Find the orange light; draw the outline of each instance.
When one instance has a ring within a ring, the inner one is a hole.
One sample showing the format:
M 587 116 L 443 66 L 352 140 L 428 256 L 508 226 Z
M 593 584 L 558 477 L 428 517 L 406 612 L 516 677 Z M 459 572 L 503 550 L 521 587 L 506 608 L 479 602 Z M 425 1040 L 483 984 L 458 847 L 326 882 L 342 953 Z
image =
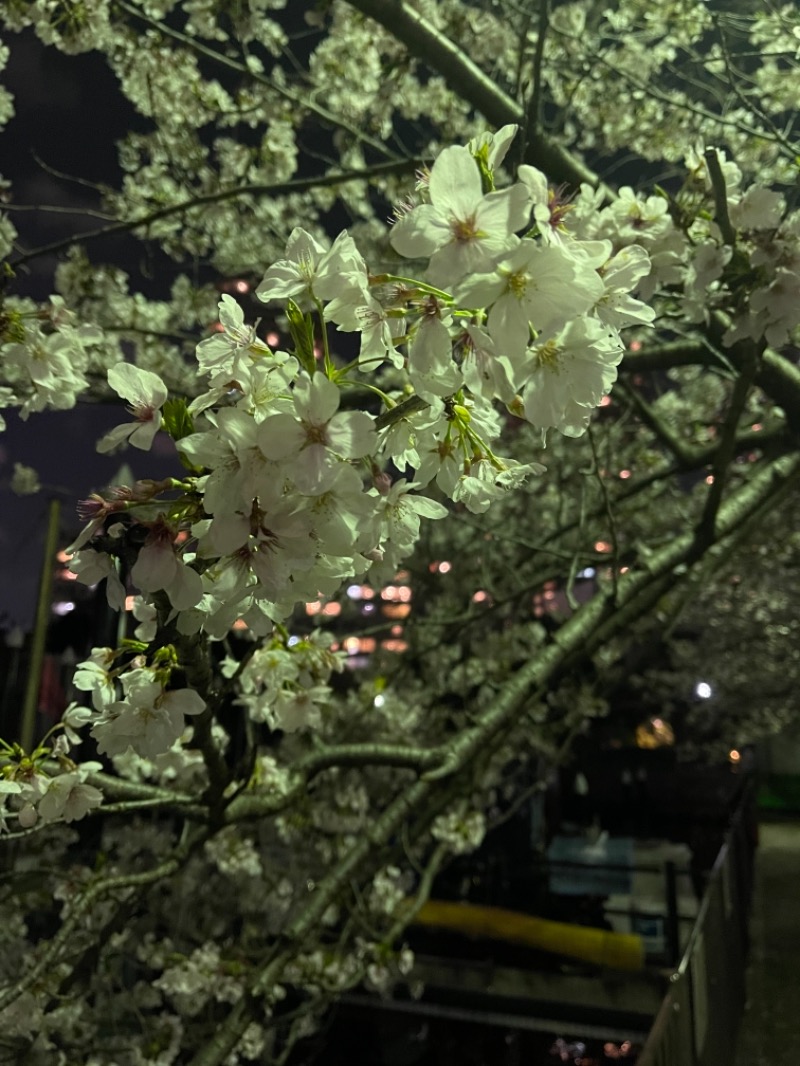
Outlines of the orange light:
M 391 604 L 384 604 L 381 609 L 381 612 L 385 617 L 402 619 L 407 617 L 411 610 L 411 605 L 407 603 L 395 603 Z
M 381 645 L 385 650 L 396 653 L 402 653 L 408 649 L 408 644 L 404 641 L 396 639 L 382 641 Z
M 741 755 L 739 751 L 733 748 L 729 753 L 729 760 L 733 763 L 738 763 L 741 759 Z
M 360 638 L 356 636 L 345 637 L 342 646 L 348 655 L 355 655 L 359 653 L 370 653 L 375 651 L 377 645 L 375 639 L 370 637 Z

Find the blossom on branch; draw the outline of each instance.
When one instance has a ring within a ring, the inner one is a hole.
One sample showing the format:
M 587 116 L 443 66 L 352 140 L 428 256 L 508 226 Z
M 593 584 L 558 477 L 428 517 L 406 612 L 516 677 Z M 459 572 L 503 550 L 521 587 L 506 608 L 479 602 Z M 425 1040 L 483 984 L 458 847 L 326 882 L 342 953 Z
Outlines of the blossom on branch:
M 339 461 L 364 457 L 374 450 L 376 441 L 373 422 L 369 415 L 360 411 L 338 411 L 341 397 L 339 388 L 319 372 L 311 378 L 303 377 L 296 382 L 292 395 L 296 415 L 279 413 L 265 419 L 258 428 L 258 444 L 265 458 L 275 461 L 286 460 L 286 470 L 301 492 L 316 495 L 326 490 L 331 484 Z
M 157 432 L 161 427 L 161 408 L 168 395 L 168 390 L 158 375 L 127 363 L 119 363 L 108 371 L 108 383 L 120 397 L 131 402 L 130 410 L 137 420 L 133 423 L 119 426 L 105 434 L 97 444 L 97 450 L 102 453 L 112 452 L 127 442 L 142 450 L 149 450 Z
M 538 334 L 549 334 L 589 311 L 603 295 L 603 284 L 595 269 L 561 245 L 543 246 L 526 239 L 516 250 L 500 258 L 494 271 L 463 279 L 455 294 L 460 303 L 469 307 L 489 308 L 487 329 L 496 347 L 513 362 L 518 359 L 529 343 L 532 328 Z
M 499 258 L 518 244 L 517 232 L 527 224 L 530 211 L 529 193 L 522 183 L 500 192 L 484 194 L 478 165 L 468 147 L 453 146 L 440 153 L 431 170 L 428 185 L 430 203 L 419 206 L 402 216 L 392 229 L 391 242 L 396 251 L 408 258 L 422 259 L 431 257 L 426 276 L 435 285 L 450 289 L 467 274 L 488 272 Z
M 109 704 L 94 722 L 90 735 L 97 741 L 99 752 L 113 756 L 124 752 L 130 747 L 138 754 L 148 758 L 153 758 L 165 752 L 179 739 L 185 728 L 185 717 L 201 714 L 205 708 L 205 702 L 197 692 L 188 688 L 165 691 L 160 681 L 155 678 L 155 672 L 148 668 L 135 668 L 120 676 L 125 698 Z
M 525 418 L 544 433 L 552 427 L 567 436 L 580 436 L 585 430 L 591 414 L 611 388 L 617 376 L 617 367 L 623 357 L 623 349 L 617 333 L 592 320 L 579 320 L 571 323 L 546 341 L 533 346 L 534 362 L 533 371 L 522 393 Z

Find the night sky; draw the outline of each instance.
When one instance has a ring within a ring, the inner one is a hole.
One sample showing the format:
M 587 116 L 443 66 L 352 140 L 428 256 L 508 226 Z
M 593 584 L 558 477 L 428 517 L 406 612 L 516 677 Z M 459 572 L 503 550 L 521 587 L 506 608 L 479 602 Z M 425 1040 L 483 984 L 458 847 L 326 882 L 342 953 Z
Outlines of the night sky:
M 117 90 L 115 78 L 96 55 L 68 57 L 44 48 L 30 32 L 4 37 L 11 53 L 8 67 L 0 76 L 15 98 L 15 116 L 1 134 L 0 173 L 12 185 L 8 208 L 25 251 L 97 226 L 98 220 L 82 212 L 97 206 L 98 195 L 81 181 L 113 183 L 118 175 L 115 141 L 138 120 Z M 176 468 L 163 469 L 163 457 L 175 451 L 169 439 L 158 440 L 153 454 L 128 449 L 111 457 L 96 454 L 95 443 L 106 430 L 129 419 L 121 406 L 83 405 L 71 411 L 34 414 L 24 423 L 13 410 L 5 413 L 8 429 L 0 435 L 0 630 L 16 624 L 26 629 L 31 625 L 42 559 L 44 528 L 50 494 L 62 500 L 62 547 L 66 545 L 81 526 L 75 511 L 76 501 L 112 482 L 124 462 L 132 468 L 135 477 L 164 476 Z M 55 256 L 34 260 L 19 271 L 11 292 L 44 301 L 51 294 Z M 136 271 L 141 251 L 132 240 L 123 236 L 96 243 L 92 257 Z M 34 496 L 18 497 L 8 488 L 15 461 L 35 467 L 48 490 Z M 147 263 L 150 276 L 137 278 L 134 284 L 154 298 L 170 284 L 169 265 Z M 57 210 L 28 210 L 27 205 L 46 205 Z

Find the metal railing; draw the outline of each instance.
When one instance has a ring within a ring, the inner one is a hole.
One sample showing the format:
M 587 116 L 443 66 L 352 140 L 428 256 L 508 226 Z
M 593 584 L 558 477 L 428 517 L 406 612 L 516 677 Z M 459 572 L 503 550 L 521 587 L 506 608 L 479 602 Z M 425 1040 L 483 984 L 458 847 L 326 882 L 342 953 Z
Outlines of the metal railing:
M 748 788 L 735 814 L 711 873 L 688 944 L 677 968 L 671 976 L 668 990 L 637 1063 L 641 1066 L 729 1066 L 734 1060 L 739 1026 L 745 1002 L 745 968 L 748 950 L 748 922 L 752 893 L 754 843 L 750 819 L 753 801 L 752 790 Z

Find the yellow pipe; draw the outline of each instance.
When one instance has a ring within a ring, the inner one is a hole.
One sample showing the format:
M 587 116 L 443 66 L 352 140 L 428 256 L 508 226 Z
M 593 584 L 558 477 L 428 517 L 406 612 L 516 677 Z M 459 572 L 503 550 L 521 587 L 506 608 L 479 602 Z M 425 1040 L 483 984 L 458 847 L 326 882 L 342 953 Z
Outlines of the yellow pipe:
M 414 919 L 414 924 L 455 931 L 474 937 L 484 937 L 532 947 L 611 968 L 630 970 L 641 970 L 645 962 L 641 936 L 626 934 L 547 920 L 500 908 L 473 904 L 430 900 L 424 904 Z

